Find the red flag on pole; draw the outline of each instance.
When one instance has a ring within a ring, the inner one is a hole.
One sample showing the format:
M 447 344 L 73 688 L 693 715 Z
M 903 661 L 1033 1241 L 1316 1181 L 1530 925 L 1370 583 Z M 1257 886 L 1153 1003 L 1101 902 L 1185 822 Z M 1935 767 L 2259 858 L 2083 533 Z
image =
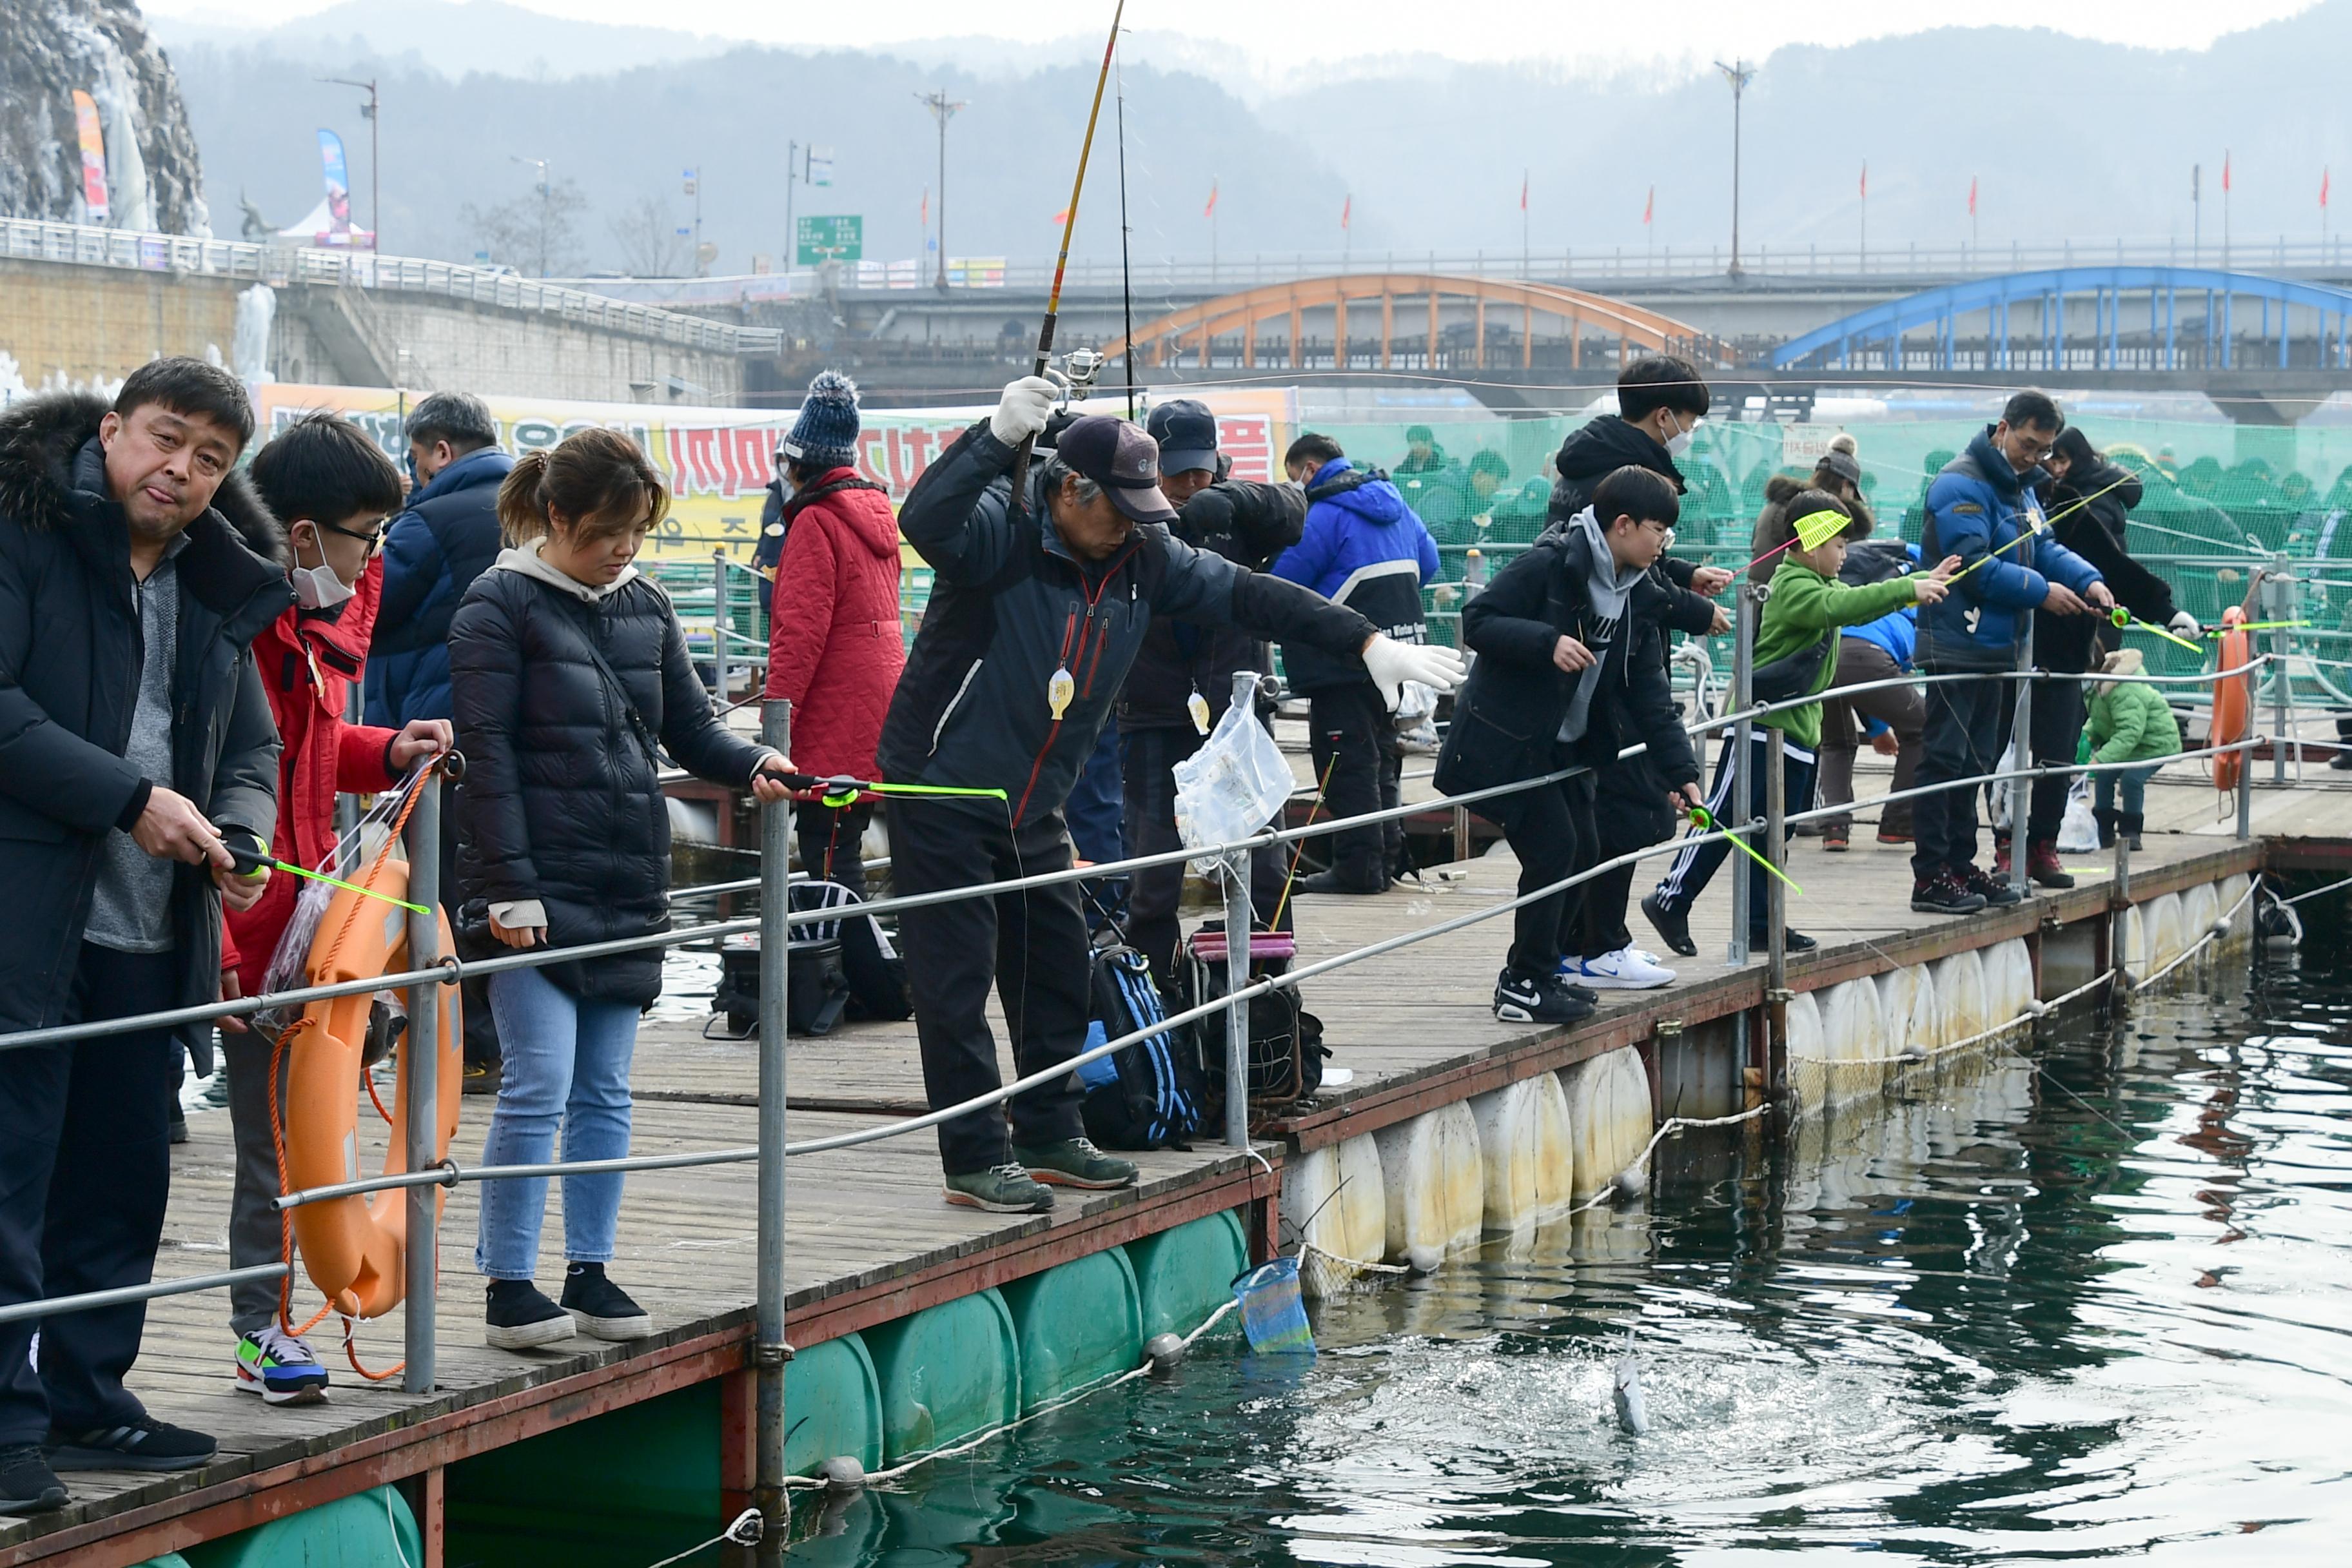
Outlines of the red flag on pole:
M 1649 186 L 1642 220 L 1645 227 L 1653 223 L 1654 202 L 1654 185 Z
M 1349 228 L 1350 225 L 1352 200 L 1352 195 L 1350 192 L 1343 201 L 1343 209 L 1339 226 L 1345 230 Z
M 1528 205 L 1528 174 L 1523 170 L 1523 177 L 1522 189 L 1519 200 L 1519 207 L 1522 212 L 1527 212 Z
M 1865 160 L 1862 166 L 1858 189 L 1858 193 L 1861 197 L 1866 199 L 1867 192 L 1867 164 Z
M 2324 210 L 2329 205 L 2330 175 L 2327 167 L 2324 165 L 2322 181 L 2319 193 L 2319 205 Z
M 929 198 L 928 186 L 925 186 L 922 193 L 920 210 L 920 223 L 927 230 L 929 222 Z
M 1204 218 L 1213 216 L 1218 199 L 1218 182 L 1213 178 L 1212 189 L 1203 212 Z
M 1056 212 L 1050 220 L 1052 224 L 1057 226 L 1066 225 L 1069 216 L 1067 207 Z
M 2228 194 L 2231 188 L 2231 155 L 2225 149 L 2225 157 L 2221 178 L 2221 186 L 2224 193 Z
M 1968 202 L 1968 212 L 1973 218 L 1978 213 L 1978 178 L 1972 175 Z

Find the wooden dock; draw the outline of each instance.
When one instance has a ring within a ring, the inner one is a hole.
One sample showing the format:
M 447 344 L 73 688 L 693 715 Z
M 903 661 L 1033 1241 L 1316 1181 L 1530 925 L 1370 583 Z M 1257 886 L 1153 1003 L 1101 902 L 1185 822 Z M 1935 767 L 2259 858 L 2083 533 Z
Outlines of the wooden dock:
M 457 1188 L 442 1224 L 438 1393 L 415 1396 L 351 1373 L 331 1324 L 312 1337 L 337 1376 L 331 1404 L 276 1410 L 235 1391 L 224 1292 L 155 1301 L 131 1386 L 158 1415 L 218 1435 L 219 1459 L 186 1476 L 72 1475 L 75 1503 L 60 1513 L 0 1523 L 0 1567 L 50 1561 L 117 1568 L 389 1481 L 406 1488 L 425 1526 L 427 1563 L 438 1568 L 443 1468 L 475 1455 L 693 1384 L 721 1379 L 728 1489 L 747 1489 L 754 1169 L 745 1164 L 632 1175 L 613 1272 L 651 1311 L 659 1332 L 626 1348 L 579 1339 L 544 1352 L 502 1353 L 481 1343 L 479 1283 L 469 1265 L 479 1187 Z M 1571 1032 L 1499 1025 L 1487 1006 L 1509 927 L 1507 915 L 1306 983 L 1303 994 L 1349 1079 L 1275 1129 L 1255 1155 L 1212 1145 L 1143 1156 L 1140 1189 L 1085 1200 L 1066 1192 L 1056 1214 L 1014 1221 L 944 1205 L 930 1133 L 795 1160 L 789 1170 L 789 1338 L 803 1347 L 1223 1210 L 1244 1210 L 1261 1251 L 1277 1236 L 1278 1171 L 1286 1150 L 1314 1147 L 1622 1046 L 1650 1047 L 1663 1021 L 1695 1026 L 1761 1005 L 1762 969 L 1725 964 L 1728 889 L 1717 886 L 1693 921 L 1701 953 L 1666 990 L 1609 996 L 1600 1015 Z M 1865 826 L 1843 856 L 1800 840 L 1790 868 L 1806 891 L 1790 914 L 1822 947 L 1790 962 L 1791 984 L 1801 991 L 2095 917 L 2109 909 L 2107 856 L 2070 858 L 2082 880 L 2074 890 L 1955 921 L 1910 912 L 1906 850 L 1874 845 Z M 2132 861 L 2135 900 L 2273 864 L 2323 867 L 2352 861 L 2352 783 L 2320 769 L 2302 789 L 2256 792 L 2253 841 L 2244 844 L 2185 769 L 2151 792 L 2148 847 Z M 635 1152 L 651 1154 L 751 1143 L 757 1071 L 752 1044 L 703 1039 L 693 1024 L 651 1019 L 636 1055 Z M 912 1025 L 859 1026 L 790 1046 L 794 1138 L 875 1124 L 924 1108 Z M 1302 899 L 1297 921 L 1305 963 L 1506 900 L 1517 865 L 1500 850 L 1374 899 Z M 159 1278 L 224 1268 L 231 1162 L 226 1113 L 192 1114 L 190 1142 L 174 1152 L 174 1184 Z M 379 1371 L 397 1362 L 404 1329 L 398 1314 L 359 1329 L 359 1359 Z M 551 1192 L 540 1279 L 551 1289 L 562 1272 L 560 1192 Z M 456 1157 L 478 1159 L 490 1102 L 468 1100 Z M 297 1282 L 297 1317 L 316 1307 L 316 1293 Z

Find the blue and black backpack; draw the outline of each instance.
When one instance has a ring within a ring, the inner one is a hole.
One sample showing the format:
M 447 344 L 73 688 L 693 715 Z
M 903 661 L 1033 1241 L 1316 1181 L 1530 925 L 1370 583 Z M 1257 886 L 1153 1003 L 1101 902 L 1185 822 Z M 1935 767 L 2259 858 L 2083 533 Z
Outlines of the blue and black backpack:
M 1193 1029 L 1181 1025 L 1135 1042 L 1076 1069 L 1086 1090 L 1081 1110 L 1087 1133 L 1098 1145 L 1120 1150 L 1181 1149 L 1200 1129 L 1205 1113 L 1206 1088 Z M 1145 958 L 1125 945 L 1103 945 L 1094 952 L 1091 973 L 1092 1015 L 1087 1048 L 1160 1023 L 1166 1014 Z

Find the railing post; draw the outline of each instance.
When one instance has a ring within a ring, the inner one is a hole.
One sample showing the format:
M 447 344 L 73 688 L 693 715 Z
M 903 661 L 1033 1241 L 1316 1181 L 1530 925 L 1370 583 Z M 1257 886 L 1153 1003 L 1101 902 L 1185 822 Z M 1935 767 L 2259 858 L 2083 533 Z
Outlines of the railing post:
M 2132 907 L 2130 897 L 2130 853 L 2128 834 L 2118 827 L 2116 837 L 2114 867 L 2111 883 L 2113 900 L 2109 949 L 2112 968 L 2127 977 L 2112 987 L 2111 1002 L 2119 1005 L 2127 998 L 2129 965 L 2134 957 L 2127 944 L 2129 919 Z
M 2014 749 L 2021 771 L 2038 766 L 2032 740 L 2034 654 L 2033 616 L 2029 611 L 2018 657 L 2018 670 L 2028 678 L 2019 681 L 2013 723 Z M 2028 829 L 2032 779 L 2010 779 L 2011 819 L 2010 837 L 2011 858 L 2010 880 L 2022 900 L 2029 892 L 2030 857 Z
M 2283 784 L 2286 782 L 2286 753 L 2293 718 L 2291 683 L 2288 662 L 2288 632 L 2284 623 L 2291 617 L 2289 560 L 2284 554 L 2273 556 L 2263 586 L 2263 601 L 2269 608 L 2268 619 L 2282 623 L 2272 629 L 2273 673 L 2273 784 Z M 2302 761 L 2299 735 L 2294 742 L 2298 776 Z
M 728 599 L 728 557 L 724 549 L 714 549 L 712 573 L 714 599 L 713 620 L 714 657 L 713 669 L 714 689 L 717 704 L 723 709 L 730 700 Z
M 1786 885 L 1778 876 L 1767 881 L 1767 976 L 1766 981 L 1767 1081 L 1770 1100 L 1784 1117 L 1790 1108 L 1787 1041 Z M 1775 868 L 1784 868 L 1787 858 L 1784 847 L 1786 797 L 1784 765 L 1776 729 L 1764 727 L 1766 755 L 1762 763 L 1766 805 L 1763 854 Z M 1735 929 L 1748 919 L 1746 904 L 1736 905 L 1733 915 Z
M 1254 921 L 1250 885 L 1248 851 L 1234 851 L 1221 858 L 1219 871 L 1224 893 L 1228 995 L 1237 998 L 1249 983 L 1251 940 Z M 1225 1142 L 1233 1149 L 1248 1147 L 1248 1001 L 1237 999 L 1229 1005 L 1226 1019 L 1225 1089 Z M 1255 704 L 1259 676 L 1255 670 L 1244 669 L 1234 674 L 1231 702 L 1243 709 Z
M 404 1391 L 417 1394 L 430 1393 L 435 1386 L 439 1186 L 414 1186 L 405 1192 Z M 437 1139 L 441 984 L 436 980 L 409 987 L 406 1000 L 408 1026 L 400 1058 L 406 1088 L 403 1132 L 407 1170 L 421 1171 L 442 1159 Z M 438 961 L 441 772 L 436 767 L 420 783 L 405 830 L 409 900 L 428 912 L 407 915 L 408 967 L 416 971 L 431 967 Z
M 1765 586 L 1742 580 L 1737 590 L 1731 699 L 1733 712 L 1742 713 L 1752 705 L 1753 649 Z M 1727 796 L 1727 815 L 1736 814 L 1736 822 L 1717 821 L 1713 826 L 1718 830 L 1748 826 L 1750 820 L 1745 770 L 1749 767 L 1754 729 L 1753 721 L 1743 717 L 1735 723 L 1733 743 L 1727 766 L 1733 781 Z M 1746 854 L 1729 853 L 1733 917 L 1726 961 L 1735 968 L 1749 961 L 1747 915 L 1749 895 L 1750 864 Z
M 755 1378 L 754 1500 L 768 1522 L 770 1537 L 781 1542 L 789 1516 L 785 1488 L 785 1368 L 792 1352 L 785 1337 L 786 1111 L 789 959 L 789 855 L 792 835 L 791 805 L 786 802 L 761 806 L 761 881 L 756 1302 L 755 1336 L 752 1357 Z M 762 702 L 761 741 L 781 755 L 789 756 L 791 703 L 776 698 Z

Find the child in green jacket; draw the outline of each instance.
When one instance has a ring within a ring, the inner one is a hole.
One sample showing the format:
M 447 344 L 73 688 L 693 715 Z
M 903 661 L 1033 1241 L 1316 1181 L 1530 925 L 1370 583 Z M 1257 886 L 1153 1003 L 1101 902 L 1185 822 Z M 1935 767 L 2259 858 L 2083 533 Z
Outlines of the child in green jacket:
M 1825 513 L 1846 521 L 1841 530 L 1810 550 L 1803 547 L 1801 531 L 1780 559 L 1758 628 L 1753 663 L 1759 675 L 1784 658 L 1802 662 L 1819 647 L 1819 663 L 1801 690 L 1817 698 L 1835 682 L 1841 627 L 1864 624 L 1907 605 L 1937 603 L 1960 563 L 1956 556 L 1943 561 L 1931 572 L 1916 573 L 1859 587 L 1840 583 L 1848 537 L 1866 533 L 1869 524 L 1853 522 L 1850 509 L 1822 490 L 1807 489 L 1789 501 L 1786 512 L 1792 527 L 1820 524 Z M 1735 766 L 1736 730 L 1726 730 L 1706 810 L 1714 823 L 1737 823 L 1739 810 L 1731 804 L 1741 773 L 1748 775 L 1746 812 L 1753 818 L 1765 812 L 1764 773 L 1770 746 L 1780 750 L 1786 813 L 1804 812 L 1811 804 L 1821 725 L 1822 704 L 1817 700 L 1764 716 L 1751 731 L 1757 768 Z M 1696 952 L 1688 931 L 1689 910 L 1729 851 L 1728 840 L 1716 838 L 1685 846 L 1642 909 L 1670 946 L 1688 957 Z M 1768 941 L 1766 879 L 1760 874 L 1750 879 L 1748 920 L 1751 946 Z M 1816 946 L 1814 940 L 1790 931 L 1784 936 L 1790 952 Z
M 2095 683 L 2089 708 L 2088 729 L 2095 763 L 2140 763 L 2145 765 L 2110 769 L 2094 773 L 2095 814 L 2103 845 L 2111 845 L 2118 833 L 2128 838 L 2132 849 L 2141 848 L 2146 784 L 2169 757 L 2181 752 L 2180 730 L 2169 706 L 2157 688 L 2128 679 L 2142 673 L 2144 659 L 2139 650 L 2126 647 L 2107 656 L 2101 668 L 2105 679 Z M 2119 784 L 2124 809 L 2114 810 Z

